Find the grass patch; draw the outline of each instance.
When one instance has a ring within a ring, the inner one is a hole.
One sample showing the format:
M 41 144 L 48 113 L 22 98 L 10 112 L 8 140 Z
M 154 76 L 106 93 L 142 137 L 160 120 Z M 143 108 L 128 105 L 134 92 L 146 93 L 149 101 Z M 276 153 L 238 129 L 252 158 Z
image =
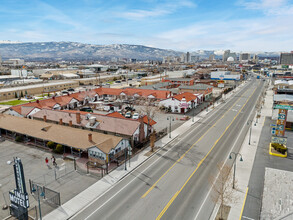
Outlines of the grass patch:
M 0 102 L 0 105 L 9 105 L 13 106 L 27 103 L 31 102 L 35 102 L 36 100 L 37 99 L 34 99 L 29 101 L 19 100 L 13 100 L 5 102 Z M 42 100 L 44 98 L 41 98 L 37 100 Z

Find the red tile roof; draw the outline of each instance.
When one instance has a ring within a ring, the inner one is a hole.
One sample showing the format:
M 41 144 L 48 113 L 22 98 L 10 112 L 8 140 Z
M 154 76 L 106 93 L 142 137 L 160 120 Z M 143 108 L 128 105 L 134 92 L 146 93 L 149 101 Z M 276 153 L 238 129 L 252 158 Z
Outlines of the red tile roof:
M 171 94 L 171 92 L 169 91 L 155 90 L 151 90 L 132 88 L 121 89 L 109 88 L 101 88 L 103 87 L 99 88 L 88 91 L 74 93 L 67 95 L 50 98 L 20 105 L 11 107 L 11 109 L 21 114 L 21 106 L 28 106 L 40 108 L 40 109 L 45 108 L 53 108 L 57 103 L 61 106 L 65 106 L 70 103 L 70 102 L 73 98 L 77 100 L 78 101 L 82 101 L 87 97 L 94 97 L 96 94 L 101 95 L 105 94 L 110 95 L 114 95 L 118 96 L 122 93 L 124 93 L 130 96 L 137 94 L 141 96 L 146 98 L 151 95 L 157 98 L 158 99 L 164 99 L 168 98 Z
M 172 97 L 180 101 L 184 98 L 186 99 L 186 102 L 188 102 L 192 100 L 194 100 L 198 97 L 197 96 L 193 94 L 188 92 L 184 92 L 184 93 L 179 94 L 175 96 Z
M 117 112 L 112 112 L 114 113 L 110 113 L 105 116 L 107 116 L 111 117 L 120 118 L 126 119 L 123 115 Z
M 145 115 L 143 118 L 143 122 L 146 124 L 148 124 L 148 117 Z M 151 119 L 150 122 L 150 126 L 152 126 L 158 122 L 155 122 L 155 121 Z

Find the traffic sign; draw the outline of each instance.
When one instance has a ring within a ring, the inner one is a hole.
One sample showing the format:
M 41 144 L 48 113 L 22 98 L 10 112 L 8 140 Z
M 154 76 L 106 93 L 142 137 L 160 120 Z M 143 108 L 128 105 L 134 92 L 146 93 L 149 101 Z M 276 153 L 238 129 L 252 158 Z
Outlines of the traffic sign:
M 275 105 L 274 109 L 280 109 L 289 110 L 293 110 L 293 106 L 285 105 Z

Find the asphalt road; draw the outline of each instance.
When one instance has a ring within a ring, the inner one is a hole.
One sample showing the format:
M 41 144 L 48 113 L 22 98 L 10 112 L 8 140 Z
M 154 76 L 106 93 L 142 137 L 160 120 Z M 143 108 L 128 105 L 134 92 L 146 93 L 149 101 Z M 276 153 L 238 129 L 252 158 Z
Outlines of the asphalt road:
M 252 115 L 255 103 L 263 87 L 263 82 L 259 80 L 255 80 L 248 83 L 226 103 L 221 106 L 191 127 L 189 132 L 179 136 L 169 144 L 132 172 L 108 191 L 95 200 L 93 203 L 75 215 L 72 219 L 174 219 L 208 219 L 215 205 L 211 200 L 211 186 L 209 182 L 210 177 L 217 175 L 217 164 L 224 162 L 228 157 L 231 150 L 238 152 L 242 142 L 249 127 L 246 123 Z M 233 161 L 227 160 L 228 164 L 232 165 Z

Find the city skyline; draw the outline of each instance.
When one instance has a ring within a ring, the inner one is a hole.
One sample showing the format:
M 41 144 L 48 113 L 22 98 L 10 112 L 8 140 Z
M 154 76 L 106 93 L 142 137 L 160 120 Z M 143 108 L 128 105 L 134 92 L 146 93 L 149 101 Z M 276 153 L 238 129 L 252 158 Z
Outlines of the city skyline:
M 293 6 L 292 1 L 280 0 L 245 1 L 239 0 L 232 3 L 228 1 L 192 1 L 188 0 L 180 1 L 158 1 L 154 0 L 134 1 L 126 1 L 122 3 L 117 1 L 93 1 L 89 0 L 79 1 L 35 1 L 25 2 L 17 1 L 3 3 L 0 10 L 1 40 L 7 40 L 25 42 L 61 41 L 70 41 L 95 44 L 136 44 L 185 52 L 203 49 L 208 50 L 221 50 L 230 49 L 234 51 L 290 51 L 289 45 L 293 45 L 292 34 Z

